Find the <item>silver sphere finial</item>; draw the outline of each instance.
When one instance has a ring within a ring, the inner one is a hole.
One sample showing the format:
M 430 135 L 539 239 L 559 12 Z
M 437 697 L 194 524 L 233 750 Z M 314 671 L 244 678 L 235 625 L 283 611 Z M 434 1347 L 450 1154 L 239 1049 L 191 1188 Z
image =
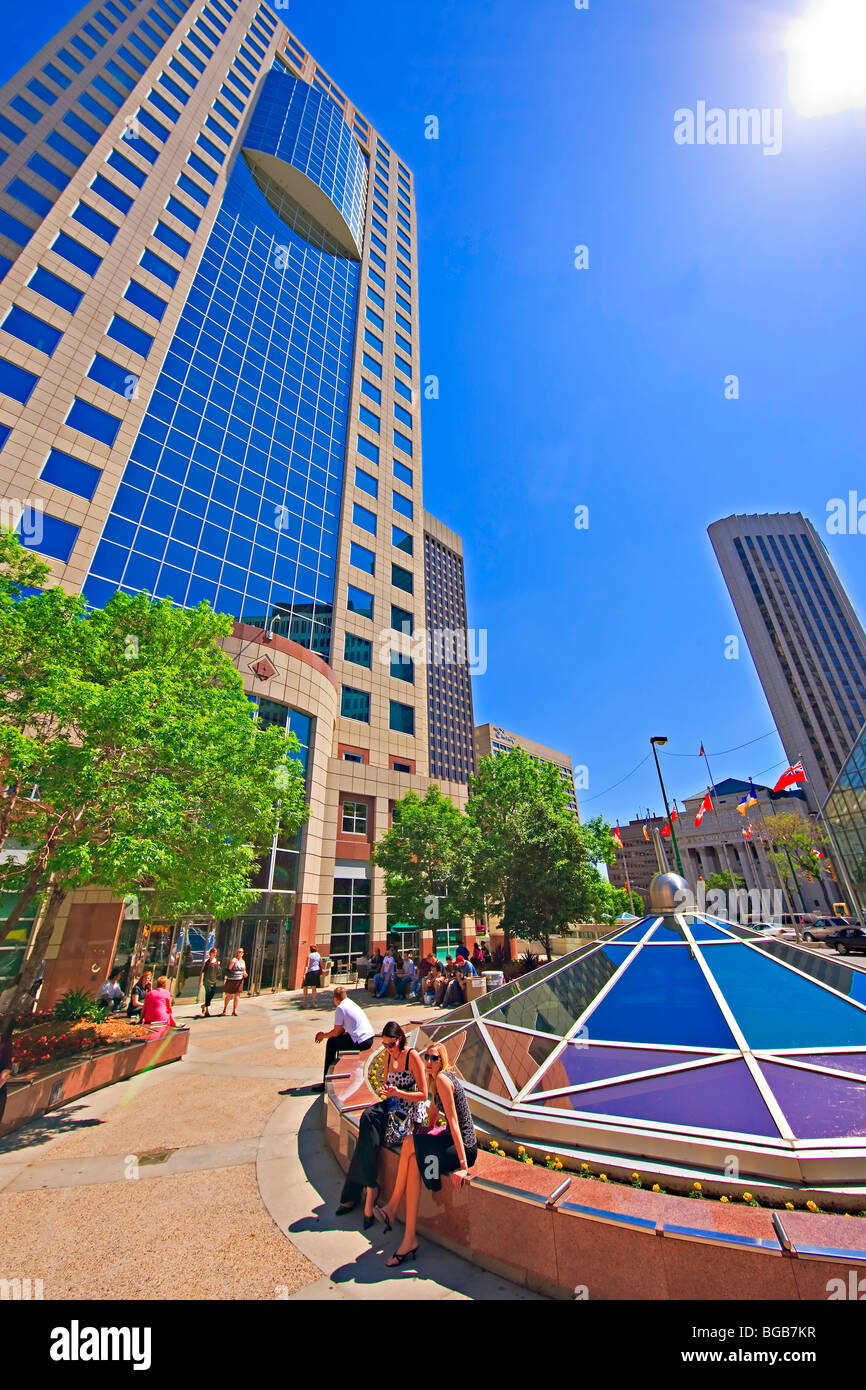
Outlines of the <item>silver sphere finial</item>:
M 683 911 L 691 891 L 686 880 L 676 873 L 667 872 L 655 875 L 649 885 L 650 912 L 661 914 L 670 914 Z

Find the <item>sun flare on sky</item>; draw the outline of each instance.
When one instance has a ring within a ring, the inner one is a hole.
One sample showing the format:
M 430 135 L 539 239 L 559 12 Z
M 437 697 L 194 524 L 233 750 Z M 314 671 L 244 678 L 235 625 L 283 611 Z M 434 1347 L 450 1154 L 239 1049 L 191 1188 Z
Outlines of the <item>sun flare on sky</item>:
M 866 105 L 866 0 L 812 0 L 805 12 L 789 29 L 786 45 L 789 59 L 789 93 L 791 102 L 800 113 L 806 116 L 826 115 Z

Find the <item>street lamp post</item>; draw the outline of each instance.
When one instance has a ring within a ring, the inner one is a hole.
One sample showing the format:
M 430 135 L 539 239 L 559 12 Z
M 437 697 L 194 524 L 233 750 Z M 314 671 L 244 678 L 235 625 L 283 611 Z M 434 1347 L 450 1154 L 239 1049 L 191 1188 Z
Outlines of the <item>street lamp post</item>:
M 661 771 L 657 750 L 657 746 L 664 746 L 668 741 L 667 737 L 655 736 L 650 741 L 654 756 L 664 803 L 670 829 L 677 864 L 680 876 L 684 877 L 683 868 L 676 835 Z

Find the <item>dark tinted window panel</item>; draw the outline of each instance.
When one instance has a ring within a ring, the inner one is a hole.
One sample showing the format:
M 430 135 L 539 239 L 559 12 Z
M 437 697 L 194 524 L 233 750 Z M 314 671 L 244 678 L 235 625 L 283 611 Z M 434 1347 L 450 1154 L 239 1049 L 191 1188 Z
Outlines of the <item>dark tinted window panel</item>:
M 137 187 L 141 188 L 146 180 L 147 174 L 141 170 L 122 154 L 113 150 L 109 155 L 106 162 L 110 167 L 127 179 Z
M 167 307 L 167 303 L 132 279 L 124 293 L 124 298 L 146 312 L 159 321 L 161 321 Z
M 83 297 L 83 292 L 73 287 L 48 270 L 39 266 L 28 281 L 28 287 L 63 308 L 74 314 Z
M 143 357 L 147 356 L 153 343 L 153 337 L 134 325 L 128 320 L 119 315 L 115 315 L 112 320 L 107 331 L 107 336 L 117 341 Z
M 6 332 L 49 356 L 53 354 L 62 337 L 62 331 L 17 306 L 13 306 L 2 322 L 2 328 Z
M 39 378 L 34 374 L 26 371 L 10 362 L 0 359 L 0 395 L 4 395 L 22 404 L 26 404 Z
M 22 544 L 26 547 L 63 562 L 68 560 L 77 539 L 79 528 L 65 521 L 39 512 L 33 511 L 28 519 L 28 527 L 21 522 L 18 529 Z
M 34 153 L 27 162 L 27 167 L 39 176 L 61 191 L 67 186 L 70 180 L 69 176 L 64 173 L 38 153 Z
M 76 167 L 80 166 L 86 157 L 85 153 L 80 150 L 56 131 L 50 131 L 46 137 L 46 144 Z
M 80 244 L 66 233 L 59 233 L 51 247 L 54 252 L 92 276 L 96 271 L 101 263 L 101 259 L 96 253 Z
M 119 227 L 94 210 L 87 204 L 80 202 L 71 214 L 72 218 L 80 223 L 101 238 L 110 244 L 114 239 Z
M 70 427 L 110 446 L 114 444 L 121 422 L 118 418 L 83 400 L 76 398 L 70 410 L 65 422 Z
M 101 476 L 101 470 L 58 449 L 52 449 L 39 477 L 49 483 L 63 488 L 88 500 L 92 499 Z

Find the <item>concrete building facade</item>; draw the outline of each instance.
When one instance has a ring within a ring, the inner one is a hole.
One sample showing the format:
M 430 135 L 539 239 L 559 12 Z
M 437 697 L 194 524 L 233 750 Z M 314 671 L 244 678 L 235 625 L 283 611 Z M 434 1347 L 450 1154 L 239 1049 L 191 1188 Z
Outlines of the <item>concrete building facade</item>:
M 475 770 L 474 731 L 471 677 L 473 670 L 482 675 L 481 667 L 486 661 L 486 647 L 482 651 L 472 639 L 468 626 L 462 540 L 425 511 L 424 555 L 428 661 L 427 670 L 429 764 L 430 776 L 464 784 Z
M 428 680 L 407 647 L 426 616 L 425 536 L 439 525 L 423 513 L 416 204 L 412 172 L 273 11 L 254 0 L 93 0 L 0 91 L 4 191 L 0 195 L 0 489 L 24 543 L 51 561 L 56 580 L 99 607 L 117 591 L 142 592 L 190 606 L 204 600 L 236 620 L 227 648 L 264 720 L 294 729 L 302 745 L 312 815 L 297 844 L 275 844 L 247 916 L 216 926 L 221 955 L 245 942 L 256 989 L 298 984 L 310 945 L 345 961 L 388 938 L 382 874 L 370 868 L 370 850 L 400 796 L 429 785 Z M 215 926 L 206 920 L 139 928 L 118 903 L 102 902 L 95 890 L 68 910 L 77 915 L 74 936 L 60 920 L 46 970 L 46 997 L 87 976 L 95 982 L 128 951 L 181 977 Z M 444 791 L 465 800 L 465 780 L 438 776 Z
M 564 786 L 568 794 L 570 807 L 579 820 L 579 815 L 573 765 L 570 756 L 500 727 L 487 724 L 475 727 L 474 736 L 476 763 L 486 756 L 508 751 L 517 746 L 523 748 L 533 760 L 550 764 L 558 770 Z
M 806 793 L 811 810 L 818 811 L 866 722 L 866 634 L 821 540 L 810 521 L 798 514 L 731 516 L 708 527 L 709 535 L 790 764 L 802 761 L 807 775 Z

